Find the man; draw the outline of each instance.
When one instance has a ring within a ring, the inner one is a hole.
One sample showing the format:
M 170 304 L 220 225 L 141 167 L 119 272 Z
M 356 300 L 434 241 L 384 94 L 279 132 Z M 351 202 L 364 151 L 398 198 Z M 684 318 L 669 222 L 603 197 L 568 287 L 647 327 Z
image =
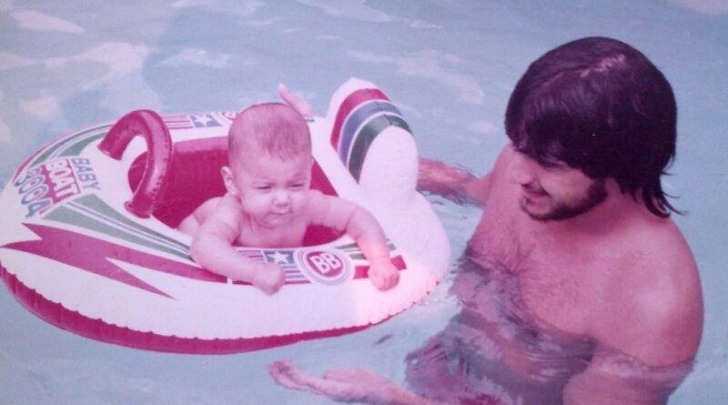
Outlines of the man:
M 491 172 L 481 179 L 434 161 L 421 162 L 420 188 L 459 200 L 468 200 L 485 205 L 486 211 L 470 241 L 464 265 L 452 288 L 463 300 L 463 311 L 421 349 L 408 356 L 407 379 L 413 393 L 365 370 L 339 370 L 320 377 L 308 375 L 285 361 L 270 366 L 271 375 L 282 385 L 344 400 L 383 404 L 495 403 L 554 404 L 663 404 L 690 371 L 701 338 L 703 310 L 698 269 L 688 245 L 669 215 L 675 211 L 662 190 L 660 177 L 674 156 L 676 136 L 676 106 L 671 87 L 659 70 L 640 52 L 620 41 L 601 37 L 580 39 L 555 48 L 535 61 L 516 85 L 507 108 L 505 126 L 510 143 L 502 150 Z

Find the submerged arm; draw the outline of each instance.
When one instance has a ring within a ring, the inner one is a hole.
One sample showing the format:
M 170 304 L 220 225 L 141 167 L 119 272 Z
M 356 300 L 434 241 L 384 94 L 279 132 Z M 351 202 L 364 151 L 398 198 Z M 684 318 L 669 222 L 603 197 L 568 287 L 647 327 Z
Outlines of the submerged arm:
M 658 405 L 667 403 L 668 397 L 691 372 L 702 334 L 703 306 L 697 267 L 687 246 L 679 233 L 672 233 L 651 249 L 644 245 L 640 251 L 643 255 L 652 250 L 657 259 L 650 264 L 656 267 L 651 271 L 643 271 L 643 276 L 635 276 L 631 283 L 620 279 L 622 291 L 610 291 L 610 295 L 616 298 L 613 303 L 600 303 L 598 313 L 602 322 L 593 326 L 590 333 L 600 342 L 588 367 L 569 381 L 564 390 L 564 403 L 568 405 L 579 404 L 625 404 Z M 659 236 L 653 235 L 653 239 L 660 240 Z M 641 272 L 630 269 L 632 274 Z
M 430 192 L 459 203 L 464 202 L 484 206 L 491 194 L 492 185 L 497 177 L 501 177 L 507 167 L 512 151 L 509 147 L 505 147 L 500 153 L 492 170 L 482 177 L 478 177 L 466 170 L 434 160 L 420 159 L 419 163 L 418 182 L 417 186 L 420 191 Z
M 585 371 L 571 378 L 564 389 L 564 405 L 619 405 L 627 403 L 638 405 L 661 405 L 666 404 L 670 395 L 690 372 L 693 365 L 689 362 L 668 366 L 650 367 L 636 359 L 617 352 L 613 349 L 600 348 Z
M 417 188 L 421 191 L 428 192 L 439 195 L 456 202 L 465 202 L 480 203 L 473 193 L 477 183 L 482 180 L 466 170 L 437 161 L 426 159 L 419 159 L 419 166 Z
M 314 394 L 328 397 L 336 401 L 345 402 L 355 402 L 379 405 L 446 405 L 446 404 L 421 397 L 399 387 L 389 380 L 365 369 L 349 369 L 333 370 L 320 377 L 305 373 L 289 362 L 278 361 L 268 366 L 269 372 L 275 381 L 286 388 L 309 392 Z

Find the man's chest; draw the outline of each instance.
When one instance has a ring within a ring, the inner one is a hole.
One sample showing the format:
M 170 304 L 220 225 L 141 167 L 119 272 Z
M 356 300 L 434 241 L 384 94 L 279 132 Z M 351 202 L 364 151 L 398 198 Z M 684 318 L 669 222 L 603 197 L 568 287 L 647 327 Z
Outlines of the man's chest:
M 516 221 L 508 221 L 506 216 L 486 224 L 488 231 L 478 235 L 481 239 L 470 243 L 479 242 L 479 255 L 487 261 L 499 263 L 514 275 L 518 281 L 522 301 L 529 311 L 546 323 L 558 329 L 577 334 L 585 334 L 589 329 L 589 322 L 594 321 L 594 316 L 603 306 L 610 269 L 610 253 L 571 241 L 561 240 L 538 229 L 524 226 Z

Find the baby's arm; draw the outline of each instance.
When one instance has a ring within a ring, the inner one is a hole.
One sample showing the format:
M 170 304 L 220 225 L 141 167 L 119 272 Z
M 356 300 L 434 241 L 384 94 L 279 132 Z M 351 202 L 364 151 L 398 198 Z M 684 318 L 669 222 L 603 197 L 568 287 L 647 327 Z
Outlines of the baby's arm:
M 239 234 L 242 218 L 240 208 L 232 196 L 226 195 L 200 226 L 194 236 L 190 249 L 190 256 L 201 266 L 211 271 L 233 279 L 249 282 L 267 294 L 273 294 L 281 288 L 285 280 L 283 271 L 275 264 L 257 262 L 246 257 L 236 250 L 233 245 Z
M 398 269 L 391 262 L 386 237 L 376 218 L 366 209 L 354 203 L 336 197 L 324 195 L 317 191 L 311 190 L 310 194 L 309 205 L 312 215 L 312 221 L 327 226 L 343 230 L 356 241 L 370 265 L 369 272 L 369 278 L 378 289 L 385 290 L 392 288 L 397 284 L 399 277 Z
M 386 290 L 392 288 L 397 284 L 399 277 L 399 271 L 391 262 L 385 234 L 378 222 L 370 212 L 362 207 L 355 205 L 355 208 L 348 222 L 346 231 L 357 243 L 370 264 L 368 276 L 374 285 L 381 290 Z M 337 201 L 349 204 L 354 204 L 340 199 Z
M 209 199 L 195 209 L 195 211 L 181 221 L 177 228 L 179 231 L 191 236 L 195 236 L 200 226 L 215 208 L 223 197 L 215 197 L 210 199 Z

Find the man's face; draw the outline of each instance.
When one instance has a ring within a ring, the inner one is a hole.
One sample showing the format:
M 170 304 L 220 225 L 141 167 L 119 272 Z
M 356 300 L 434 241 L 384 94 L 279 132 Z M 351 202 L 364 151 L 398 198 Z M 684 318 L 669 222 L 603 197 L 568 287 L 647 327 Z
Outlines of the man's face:
M 592 179 L 579 170 L 571 167 L 562 162 L 557 162 L 551 165 L 546 166 L 517 151 L 513 155 L 513 159 L 509 168 L 510 180 L 521 187 L 520 205 L 522 210 L 532 218 L 539 221 L 560 220 L 569 219 L 587 212 L 605 200 L 608 194 L 603 179 Z

